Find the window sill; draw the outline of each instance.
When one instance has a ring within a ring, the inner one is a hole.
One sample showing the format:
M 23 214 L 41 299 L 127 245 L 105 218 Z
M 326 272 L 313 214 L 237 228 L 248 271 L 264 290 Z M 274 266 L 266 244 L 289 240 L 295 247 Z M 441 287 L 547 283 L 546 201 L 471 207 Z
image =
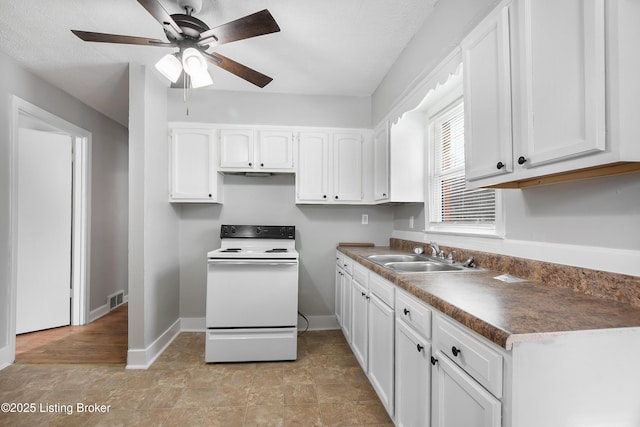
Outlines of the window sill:
M 425 230 L 421 230 L 426 234 L 431 234 L 452 235 L 461 236 L 478 237 L 494 239 L 504 239 L 505 237 L 504 233 L 502 233 L 494 229 L 488 229 L 484 230 L 480 229 L 472 229 L 461 227 L 449 227 L 445 228 L 429 228 Z

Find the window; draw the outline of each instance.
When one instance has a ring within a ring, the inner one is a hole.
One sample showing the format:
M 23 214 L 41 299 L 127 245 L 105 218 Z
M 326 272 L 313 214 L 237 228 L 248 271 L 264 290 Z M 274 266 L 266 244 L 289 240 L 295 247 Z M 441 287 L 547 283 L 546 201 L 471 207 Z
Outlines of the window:
M 463 97 L 459 97 L 442 108 L 442 103 L 431 110 L 436 112 L 428 116 L 430 171 L 427 191 L 429 195 L 428 220 L 428 231 L 446 231 L 459 233 L 496 234 L 496 191 L 491 189 L 465 189 L 464 121 L 464 104 Z

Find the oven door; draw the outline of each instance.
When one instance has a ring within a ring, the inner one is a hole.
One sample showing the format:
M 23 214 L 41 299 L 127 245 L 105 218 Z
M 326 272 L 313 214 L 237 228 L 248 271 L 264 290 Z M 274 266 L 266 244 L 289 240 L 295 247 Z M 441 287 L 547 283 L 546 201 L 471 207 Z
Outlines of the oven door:
M 208 259 L 206 319 L 207 328 L 256 328 L 295 327 L 297 323 L 298 289 L 298 261 L 294 259 Z

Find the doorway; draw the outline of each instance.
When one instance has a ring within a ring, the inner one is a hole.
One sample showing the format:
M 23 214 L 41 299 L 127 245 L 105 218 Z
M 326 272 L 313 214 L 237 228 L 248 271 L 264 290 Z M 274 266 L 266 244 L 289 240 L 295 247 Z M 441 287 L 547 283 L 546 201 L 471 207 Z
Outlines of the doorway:
M 14 96 L 12 100 L 11 165 L 10 178 L 11 228 L 10 341 L 11 352 L 15 355 L 15 335 L 19 333 L 65 325 L 85 325 L 89 317 L 89 253 L 90 161 L 91 133 L 72 124 L 26 101 Z M 48 255 L 53 259 L 43 261 Z M 35 274 L 38 269 L 42 274 Z

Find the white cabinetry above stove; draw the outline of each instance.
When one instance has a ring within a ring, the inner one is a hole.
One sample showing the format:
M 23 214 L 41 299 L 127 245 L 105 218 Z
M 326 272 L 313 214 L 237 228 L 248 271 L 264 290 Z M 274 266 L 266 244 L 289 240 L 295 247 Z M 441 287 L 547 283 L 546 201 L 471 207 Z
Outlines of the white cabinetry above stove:
M 293 161 L 294 155 L 293 130 L 267 130 L 256 128 L 230 129 L 224 128 L 219 130 L 220 150 L 220 172 L 293 172 L 294 165 Z

